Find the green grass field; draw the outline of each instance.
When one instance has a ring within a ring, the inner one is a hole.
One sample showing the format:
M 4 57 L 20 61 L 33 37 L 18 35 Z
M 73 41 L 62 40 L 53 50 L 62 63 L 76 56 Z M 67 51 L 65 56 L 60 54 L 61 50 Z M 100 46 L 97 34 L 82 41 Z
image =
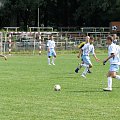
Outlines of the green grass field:
M 87 79 L 82 78 L 80 75 L 84 69 L 82 68 L 77 75 L 73 72 L 77 65 L 79 60 L 77 59 L 76 54 L 66 54 L 62 55 L 58 55 L 55 66 L 47 66 L 47 58 L 45 55 L 39 56 L 10 56 L 6 62 L 1 57 L 0 64 L 1 69 L 0 74 L 0 120 L 119 120 L 120 118 L 120 81 L 116 80 L 113 80 L 113 92 L 103 92 L 102 88 L 107 86 L 107 81 L 106 74 L 109 67 L 108 62 L 104 67 L 101 62 L 99 63 L 95 62 L 94 58 L 91 59 L 93 64 L 92 73 L 87 75 Z M 60 92 L 57 92 L 53 90 L 55 84 L 60 84 L 62 88 Z M 108 55 L 106 54 L 102 55 L 98 54 L 98 57 L 102 60 Z

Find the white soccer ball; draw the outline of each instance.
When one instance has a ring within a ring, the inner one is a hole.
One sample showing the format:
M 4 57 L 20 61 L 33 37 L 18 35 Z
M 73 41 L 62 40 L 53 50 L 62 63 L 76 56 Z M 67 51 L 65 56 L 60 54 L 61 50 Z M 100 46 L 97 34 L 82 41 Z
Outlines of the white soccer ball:
M 57 85 L 54 86 L 54 90 L 56 91 L 60 91 L 61 90 L 61 86 L 57 84 Z

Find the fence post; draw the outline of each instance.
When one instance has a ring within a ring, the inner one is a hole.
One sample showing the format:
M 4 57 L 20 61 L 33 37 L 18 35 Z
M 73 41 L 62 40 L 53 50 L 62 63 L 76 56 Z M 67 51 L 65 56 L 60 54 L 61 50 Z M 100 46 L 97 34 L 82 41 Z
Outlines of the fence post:
M 8 44 L 9 48 L 9 50 L 8 51 L 10 56 L 11 54 L 11 49 L 12 43 L 11 36 L 12 38 L 11 32 L 8 37 L 9 46 Z
M 39 55 L 41 55 L 41 35 L 39 35 Z

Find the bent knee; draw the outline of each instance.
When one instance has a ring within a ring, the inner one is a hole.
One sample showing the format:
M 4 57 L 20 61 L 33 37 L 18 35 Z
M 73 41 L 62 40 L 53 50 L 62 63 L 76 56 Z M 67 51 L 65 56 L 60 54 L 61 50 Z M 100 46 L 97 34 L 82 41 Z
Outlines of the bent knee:
M 92 68 L 92 65 L 89 65 L 89 68 Z
M 116 78 L 116 72 L 109 72 L 109 74 L 107 74 L 113 78 Z
M 116 78 L 116 75 L 113 75 L 112 78 Z

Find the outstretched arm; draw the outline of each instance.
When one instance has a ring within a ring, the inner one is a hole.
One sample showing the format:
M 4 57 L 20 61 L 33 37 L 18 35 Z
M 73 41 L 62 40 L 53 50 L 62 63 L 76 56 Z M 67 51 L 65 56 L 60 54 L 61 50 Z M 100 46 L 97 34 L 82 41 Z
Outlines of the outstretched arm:
M 96 56 L 95 52 L 93 55 L 95 59 L 97 62 L 100 61 Z
M 110 53 L 112 54 L 103 61 L 103 65 L 105 65 L 105 64 L 109 59 L 114 57 L 116 55 L 114 53 Z
M 93 51 L 91 51 L 94 57 L 97 62 L 100 61 L 96 56 L 94 48 L 94 45 L 92 50 Z
M 80 49 L 78 54 L 77 56 L 79 59 L 82 54 L 82 49 Z

